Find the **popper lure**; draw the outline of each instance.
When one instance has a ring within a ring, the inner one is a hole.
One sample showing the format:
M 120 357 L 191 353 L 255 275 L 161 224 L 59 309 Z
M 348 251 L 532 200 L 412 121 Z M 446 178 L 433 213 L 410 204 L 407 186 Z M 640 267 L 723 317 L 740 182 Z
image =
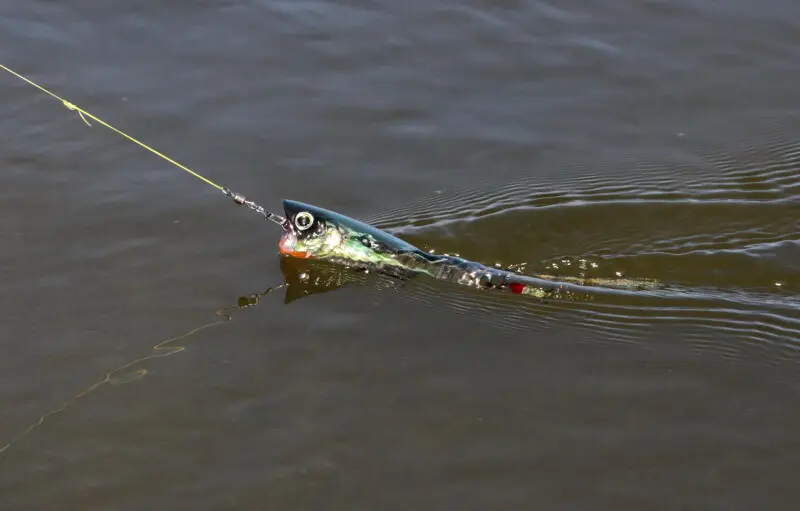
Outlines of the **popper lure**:
M 402 278 L 407 278 L 422 274 L 438 279 L 480 289 L 506 290 L 516 294 L 541 298 L 552 297 L 565 298 L 579 294 L 614 293 L 659 287 L 655 281 L 645 280 L 554 277 L 541 275 L 526 275 L 488 266 L 459 257 L 428 253 L 401 239 L 365 223 L 332 211 L 293 200 L 284 200 L 283 204 L 286 217 L 282 225 L 284 232 L 278 245 L 280 253 L 290 257 L 324 260 L 350 267 L 369 270 Z

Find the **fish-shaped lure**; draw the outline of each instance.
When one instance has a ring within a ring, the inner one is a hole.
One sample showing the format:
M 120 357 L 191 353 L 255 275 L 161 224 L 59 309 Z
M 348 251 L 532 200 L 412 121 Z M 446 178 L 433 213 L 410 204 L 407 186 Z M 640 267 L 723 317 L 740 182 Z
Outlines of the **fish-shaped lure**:
M 421 274 L 475 288 L 505 290 L 518 294 L 543 298 L 604 293 L 617 293 L 659 287 L 655 281 L 622 279 L 575 278 L 525 275 L 488 266 L 458 257 L 428 253 L 399 238 L 365 223 L 329 210 L 292 200 L 283 200 L 286 218 L 282 225 L 285 231 L 279 242 L 279 250 L 282 255 L 298 258 L 324 260 L 350 267 L 370 270 L 400 278 L 406 278 Z

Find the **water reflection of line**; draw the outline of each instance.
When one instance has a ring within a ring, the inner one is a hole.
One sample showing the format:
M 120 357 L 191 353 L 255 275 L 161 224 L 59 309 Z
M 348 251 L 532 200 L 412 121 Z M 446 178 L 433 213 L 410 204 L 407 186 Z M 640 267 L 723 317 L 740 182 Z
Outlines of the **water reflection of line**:
M 199 332 L 232 320 L 231 313 L 234 309 L 240 309 L 252 307 L 258 304 L 259 299 L 272 291 L 282 288 L 284 284 L 276 286 L 268 288 L 262 292 L 240 297 L 236 305 L 218 309 L 215 313 L 220 319 L 199 326 L 179 335 L 161 341 L 152 347 L 149 355 L 143 356 L 117 367 L 106 373 L 93 383 L 64 402 L 59 406 L 42 414 L 37 421 L 29 425 L 26 429 L 0 448 L 0 455 L 27 436 L 52 416 L 61 413 L 81 399 L 106 384 L 117 385 L 131 382 L 145 376 L 148 371 L 144 367 L 125 372 L 134 366 L 153 359 L 169 357 L 185 350 L 186 346 L 171 345 L 177 341 L 184 340 Z

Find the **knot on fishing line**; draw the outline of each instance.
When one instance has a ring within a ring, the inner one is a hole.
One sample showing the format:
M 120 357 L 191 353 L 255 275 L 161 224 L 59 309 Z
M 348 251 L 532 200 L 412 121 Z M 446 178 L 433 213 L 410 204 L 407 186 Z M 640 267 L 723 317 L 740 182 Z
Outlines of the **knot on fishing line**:
M 91 125 L 88 121 L 84 116 L 82 110 L 75 105 L 65 100 L 62 100 L 63 105 L 69 110 L 73 111 L 77 111 L 82 120 L 89 126 L 91 127 Z

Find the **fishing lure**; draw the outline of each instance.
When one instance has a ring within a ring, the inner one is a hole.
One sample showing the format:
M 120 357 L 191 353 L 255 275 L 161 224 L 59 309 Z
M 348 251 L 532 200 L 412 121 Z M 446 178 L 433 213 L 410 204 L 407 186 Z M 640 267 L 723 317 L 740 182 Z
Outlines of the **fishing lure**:
M 405 241 L 375 227 L 335 212 L 293 200 L 283 200 L 283 206 L 286 217 L 282 224 L 284 231 L 278 245 L 280 253 L 289 257 L 327 261 L 358 269 L 370 270 L 404 279 L 424 274 L 439 280 L 444 280 L 474 288 L 504 290 L 517 294 L 543 298 L 553 297 L 564 298 L 598 292 L 618 294 L 625 291 L 648 289 L 658 286 L 657 282 L 649 280 L 578 278 L 527 275 L 488 266 L 456 256 L 432 254 L 424 251 Z

